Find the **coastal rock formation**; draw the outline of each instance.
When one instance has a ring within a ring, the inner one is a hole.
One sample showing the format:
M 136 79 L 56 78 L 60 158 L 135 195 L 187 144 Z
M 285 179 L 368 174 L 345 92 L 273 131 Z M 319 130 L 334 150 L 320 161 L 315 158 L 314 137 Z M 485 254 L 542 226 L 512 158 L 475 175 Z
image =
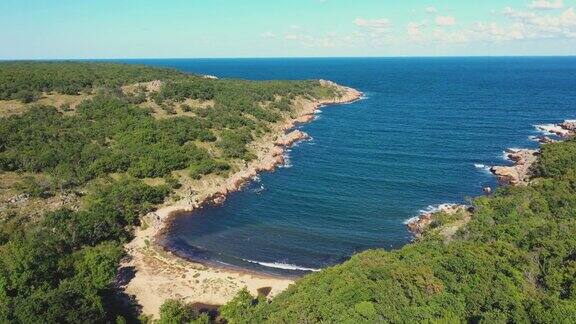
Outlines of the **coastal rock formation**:
M 574 134 L 573 130 L 575 125 L 573 121 L 566 121 L 560 124 L 554 124 L 536 125 L 535 127 L 539 130 L 548 133 L 553 134 L 562 138 L 565 138 L 569 137 Z
M 423 212 L 418 216 L 408 220 L 406 224 L 409 231 L 413 234 L 416 239 L 420 237 L 431 228 L 440 213 L 445 213 L 450 215 L 454 215 L 461 211 L 467 211 L 463 217 L 446 225 L 441 226 L 436 232 L 449 241 L 459 228 L 463 226 L 470 220 L 472 212 L 471 207 L 454 204 L 443 204 L 431 210 Z M 495 175 L 496 175 L 501 185 L 510 185 L 515 186 L 528 184 L 532 175 L 532 168 L 538 160 L 540 154 L 540 150 L 525 149 L 508 149 L 505 153 L 506 158 L 515 163 L 511 166 L 494 166 L 489 169 Z M 552 137 L 559 137 L 560 140 L 569 138 L 576 135 L 576 120 L 567 120 L 561 123 L 557 124 L 538 125 L 534 127 L 539 130 L 551 134 L 548 136 L 539 136 L 534 138 L 540 143 L 543 144 L 558 142 Z M 485 194 L 491 194 L 492 190 L 489 186 L 482 189 Z
M 529 180 L 531 173 L 531 169 L 538 158 L 539 152 L 538 150 L 522 149 L 508 149 L 505 154 L 510 160 L 514 162 L 514 166 L 494 166 L 490 168 L 491 172 L 498 177 L 499 183 L 502 185 L 519 185 L 526 184 Z
M 575 134 L 576 132 L 576 120 L 567 120 L 558 125 L 564 129 L 570 132 L 569 136 L 571 136 Z
M 497 176 L 500 184 L 505 185 L 523 185 L 527 184 L 531 175 L 533 166 L 537 161 L 540 150 L 520 149 L 510 149 L 506 151 L 506 157 L 515 163 L 511 166 L 493 166 L 490 170 L 493 174 Z M 548 133 L 563 139 L 570 138 L 576 134 L 576 120 L 567 120 L 558 124 L 535 125 L 536 129 Z M 548 136 L 540 136 L 535 139 L 540 143 L 545 144 L 558 141 Z
M 406 223 L 408 230 L 417 238 L 421 236 L 432 224 L 435 220 L 437 215 L 440 213 L 445 213 L 451 215 L 455 214 L 459 212 L 468 210 L 471 207 L 467 206 L 458 204 L 443 204 L 431 210 L 423 212 L 418 216 L 411 219 Z
M 557 142 L 557 141 L 547 136 L 538 136 L 534 138 L 538 143 L 543 144 L 545 144 Z
M 288 147 L 299 141 L 311 138 L 309 136 L 309 135 L 299 130 L 295 130 L 281 137 L 277 140 L 276 140 L 275 144 L 282 147 Z
M 299 117 L 295 119 L 295 123 L 301 124 L 303 123 L 307 123 L 315 119 L 315 114 L 313 113 L 311 114 L 306 114 Z

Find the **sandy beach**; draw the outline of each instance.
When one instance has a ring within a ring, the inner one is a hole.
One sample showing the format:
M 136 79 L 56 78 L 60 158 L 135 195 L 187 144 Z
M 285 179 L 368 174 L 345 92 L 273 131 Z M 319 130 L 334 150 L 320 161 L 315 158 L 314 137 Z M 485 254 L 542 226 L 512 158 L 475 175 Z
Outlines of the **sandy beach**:
M 294 112 L 282 121 L 272 126 L 272 131 L 251 144 L 251 150 L 258 157 L 249 163 L 238 166 L 238 171 L 226 177 L 214 176 L 207 176 L 197 181 L 181 176 L 182 187 L 176 191 L 181 199 L 169 202 L 143 218 L 143 225 L 135 231 L 135 238 L 125 246 L 127 256 L 121 265 L 120 274 L 130 273 L 127 280 L 121 282 L 121 286 L 128 295 L 132 295 L 142 307 L 142 313 L 158 317 L 159 308 L 166 299 L 179 298 L 191 303 L 214 305 L 222 305 L 234 297 L 239 290 L 246 288 L 253 294 L 264 293 L 271 297 L 286 289 L 295 280 L 252 272 L 208 265 L 187 261 L 165 250 L 160 244 L 163 235 L 169 228 L 172 218 L 185 213 L 190 213 L 206 203 L 220 204 L 224 202 L 228 193 L 236 191 L 262 171 L 272 171 L 284 162 L 283 154 L 286 148 L 298 141 L 305 139 L 308 135 L 298 130 L 292 130 L 296 124 L 312 121 L 317 110 L 324 105 L 349 103 L 359 99 L 362 94 L 357 90 L 337 85 L 329 81 L 320 80 L 323 86 L 337 87 L 340 96 L 332 99 L 318 100 L 297 99 L 293 103 L 295 107 Z

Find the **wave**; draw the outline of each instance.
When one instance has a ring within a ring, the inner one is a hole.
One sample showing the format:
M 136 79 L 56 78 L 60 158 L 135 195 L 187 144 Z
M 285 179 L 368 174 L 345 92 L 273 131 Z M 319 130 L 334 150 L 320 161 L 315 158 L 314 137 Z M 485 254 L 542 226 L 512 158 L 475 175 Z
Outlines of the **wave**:
M 317 272 L 321 270 L 321 269 L 303 267 L 291 264 L 289 264 L 278 262 L 262 262 L 245 259 L 241 259 L 247 262 L 260 265 L 266 267 L 280 269 L 287 270 L 308 271 Z
M 289 152 L 287 151 L 283 154 L 284 162 L 280 167 L 281 168 L 289 168 L 293 167 L 293 166 L 290 155 L 288 154 Z
M 474 167 L 479 170 L 481 170 L 485 172 L 491 173 L 490 169 L 491 167 L 487 165 L 480 163 L 474 163 Z
M 430 205 L 425 208 L 418 211 L 418 215 L 409 218 L 404 221 L 403 224 L 407 225 L 408 224 L 419 219 L 422 215 L 434 213 L 451 207 L 457 205 L 453 203 L 441 203 L 443 204 L 431 205 Z
M 537 125 L 533 125 L 538 132 L 548 136 L 551 136 L 556 135 L 548 130 L 556 126 L 555 124 L 535 124 Z
M 428 206 L 424 209 L 419 210 L 420 214 L 430 213 L 434 213 L 439 211 L 445 209 L 455 206 L 457 204 L 451 203 L 441 203 L 443 204 L 431 205 Z
M 262 193 L 265 189 L 264 185 L 261 184 L 258 188 L 255 188 L 251 190 L 253 193 L 258 194 Z
M 402 223 L 405 225 L 407 225 L 418 220 L 421 217 L 419 216 L 414 216 L 412 217 L 411 217 L 407 219 Z
M 506 161 L 511 161 L 511 160 L 508 155 L 511 153 L 509 152 L 517 152 L 523 149 L 519 148 L 509 148 L 509 149 L 502 151 L 502 159 Z

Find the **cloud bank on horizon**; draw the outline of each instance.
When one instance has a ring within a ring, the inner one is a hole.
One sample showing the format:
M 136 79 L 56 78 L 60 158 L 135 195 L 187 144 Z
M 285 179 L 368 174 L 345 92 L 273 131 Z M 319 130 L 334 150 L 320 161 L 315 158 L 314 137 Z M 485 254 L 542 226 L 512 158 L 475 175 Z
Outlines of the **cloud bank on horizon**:
M 399 1 L 361 0 L 353 2 L 345 0 L 255 0 L 239 2 L 231 0 L 183 1 L 126 0 L 119 3 L 112 0 L 82 1 L 63 0 L 58 2 L 3 0 L 0 7 L 0 57 L 8 59 L 31 58 L 100 58 L 123 57 L 256 57 L 279 56 L 401 56 L 454 55 L 576 55 L 576 0 L 487 0 L 479 2 L 453 0 Z

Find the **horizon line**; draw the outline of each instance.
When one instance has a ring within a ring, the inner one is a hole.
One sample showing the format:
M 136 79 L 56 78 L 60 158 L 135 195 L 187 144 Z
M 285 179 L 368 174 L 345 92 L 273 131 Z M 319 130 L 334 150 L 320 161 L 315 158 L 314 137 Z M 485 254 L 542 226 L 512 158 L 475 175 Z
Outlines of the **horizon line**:
M 547 54 L 527 54 L 511 55 L 505 54 L 503 55 L 406 55 L 384 56 L 260 56 L 226 56 L 204 57 L 118 57 L 96 58 L 80 58 L 76 57 L 64 58 L 0 58 L 0 61 L 87 61 L 122 60 L 208 60 L 231 59 L 348 59 L 371 58 L 508 58 L 521 57 L 525 58 L 568 57 L 576 57 L 576 54 L 555 54 L 551 55 Z

